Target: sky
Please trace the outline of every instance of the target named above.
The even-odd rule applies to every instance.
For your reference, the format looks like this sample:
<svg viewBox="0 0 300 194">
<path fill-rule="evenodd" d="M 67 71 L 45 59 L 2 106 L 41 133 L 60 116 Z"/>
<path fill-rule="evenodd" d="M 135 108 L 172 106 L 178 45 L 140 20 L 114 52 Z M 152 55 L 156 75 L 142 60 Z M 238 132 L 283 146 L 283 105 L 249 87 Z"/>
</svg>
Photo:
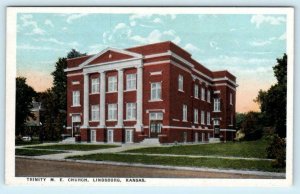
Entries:
<svg viewBox="0 0 300 194">
<path fill-rule="evenodd" d="M 23 76 L 27 78 L 27 83 L 37 91 L 43 91 L 51 87 L 53 79 L 51 74 L 55 69 L 55 63 L 59 57 L 65 57 L 69 51 L 73 48 L 83 53 L 94 54 L 108 47 L 123 48 L 169 40 L 191 53 L 193 58 L 211 70 L 228 70 L 236 76 L 238 85 L 236 104 L 237 112 L 259 111 L 259 106 L 254 101 L 260 89 L 267 90 L 271 85 L 276 83 L 272 68 L 276 63 L 276 58 L 281 58 L 286 51 L 286 16 L 277 14 L 267 15 L 235 14 L 157 14 L 125 14 L 77 13 L 71 14 L 49 13 L 18 13 L 17 18 L 17 76 Z"/>
</svg>

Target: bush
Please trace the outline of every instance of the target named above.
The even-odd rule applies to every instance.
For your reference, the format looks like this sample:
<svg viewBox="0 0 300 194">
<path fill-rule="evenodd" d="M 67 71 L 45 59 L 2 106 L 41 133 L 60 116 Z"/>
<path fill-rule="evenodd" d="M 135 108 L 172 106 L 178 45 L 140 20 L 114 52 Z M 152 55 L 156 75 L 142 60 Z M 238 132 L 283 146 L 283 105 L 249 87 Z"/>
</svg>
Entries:
<svg viewBox="0 0 300 194">
<path fill-rule="evenodd" d="M 284 168 L 286 165 L 286 142 L 284 138 L 280 138 L 277 134 L 273 136 L 271 141 L 269 145 L 266 149 L 267 155 L 267 157 L 271 159 L 275 159 L 275 161 L 273 163 L 273 167 L 280 168 Z"/>
</svg>

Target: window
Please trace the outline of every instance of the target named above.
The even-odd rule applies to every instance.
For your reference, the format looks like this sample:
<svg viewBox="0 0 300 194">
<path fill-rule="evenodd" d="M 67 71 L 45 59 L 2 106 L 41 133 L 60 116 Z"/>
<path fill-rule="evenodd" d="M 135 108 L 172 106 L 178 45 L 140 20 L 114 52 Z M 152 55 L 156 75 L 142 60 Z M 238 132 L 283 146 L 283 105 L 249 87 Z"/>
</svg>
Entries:
<svg viewBox="0 0 300 194">
<path fill-rule="evenodd" d="M 220 121 L 217 119 L 215 119 L 214 122 L 214 126 L 219 126 L 220 125 Z"/>
<path fill-rule="evenodd" d="M 210 116 L 210 112 L 207 112 L 207 125 L 210 125 L 210 118 L 211 120 Z"/>
<path fill-rule="evenodd" d="M 117 104 L 108 104 L 108 120 L 117 120 Z"/>
<path fill-rule="evenodd" d="M 187 105 L 183 105 L 183 119 L 181 120 L 186 121 L 187 121 Z"/>
<path fill-rule="evenodd" d="M 71 105 L 76 106 L 80 106 L 80 91 L 73 91 L 72 96 L 72 98 L 73 104 Z"/>
<path fill-rule="evenodd" d="M 195 98 L 199 98 L 199 86 L 196 84 L 195 83 L 194 90 L 194 96 Z"/>
<path fill-rule="evenodd" d="M 132 90 L 136 89 L 136 74 L 128 74 L 126 77 L 126 90 Z"/>
<path fill-rule="evenodd" d="M 108 131 L 107 129 L 107 142 L 109 143 L 113 143 L 114 141 L 114 130 L 113 129 L 109 129 Z"/>
<path fill-rule="evenodd" d="M 152 112 L 148 115 L 150 116 L 150 120 L 163 120 L 163 113 L 161 112 Z"/>
<path fill-rule="evenodd" d="M 108 92 L 113 92 L 117 91 L 117 77 L 115 76 L 111 76 L 109 77 L 108 78 Z"/>
<path fill-rule="evenodd" d="M 129 120 L 135 120 L 136 118 L 136 103 L 127 103 L 126 106 L 126 119 Z"/>
<path fill-rule="evenodd" d="M 220 98 L 214 98 L 214 110 L 215 112 L 219 112 L 220 110 Z"/>
<path fill-rule="evenodd" d="M 91 83 L 92 87 L 92 95 L 94 93 L 98 93 L 99 91 L 99 78 L 93 78 L 91 81 L 92 85 Z"/>
<path fill-rule="evenodd" d="M 205 88 L 202 87 L 201 90 L 201 100 L 205 101 Z"/>
<path fill-rule="evenodd" d="M 198 123 L 198 109 L 194 109 L 194 123 Z"/>
<path fill-rule="evenodd" d="M 72 123 L 76 123 L 81 122 L 81 118 L 79 114 L 74 114 L 76 115 L 72 115 Z"/>
<path fill-rule="evenodd" d="M 207 102 L 209 102 L 210 104 L 211 100 L 211 93 L 208 89 L 207 94 Z"/>
<path fill-rule="evenodd" d="M 183 77 L 184 76 L 180 75 L 178 77 L 178 89 L 179 91 L 183 91 Z"/>
<path fill-rule="evenodd" d="M 230 93 L 230 104 L 231 106 L 233 101 L 231 100 L 233 100 L 232 97 L 232 93 Z"/>
<path fill-rule="evenodd" d="M 98 121 L 99 119 L 99 112 L 100 114 L 99 109 L 99 105 L 92 105 L 91 108 L 91 121 Z"/>
<path fill-rule="evenodd" d="M 151 100 L 160 100 L 161 98 L 161 83 L 159 82 L 154 82 L 156 83 L 151 83 Z"/>
<path fill-rule="evenodd" d="M 230 121 L 230 125 L 233 126 L 233 114 L 231 114 Z"/>
<path fill-rule="evenodd" d="M 201 111 L 201 124 L 203 124 L 204 126 L 205 122 L 205 112 L 203 111 Z"/>
</svg>

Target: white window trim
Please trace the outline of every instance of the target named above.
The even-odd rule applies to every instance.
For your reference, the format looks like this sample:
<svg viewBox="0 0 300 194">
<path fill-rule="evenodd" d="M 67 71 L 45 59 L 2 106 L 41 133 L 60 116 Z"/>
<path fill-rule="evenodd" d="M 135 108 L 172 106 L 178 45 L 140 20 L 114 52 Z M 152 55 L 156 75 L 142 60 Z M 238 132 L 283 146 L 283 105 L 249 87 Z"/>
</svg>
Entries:
<svg viewBox="0 0 300 194">
<path fill-rule="evenodd" d="M 197 84 L 194 85 L 194 98 L 199 99 L 199 85 Z M 196 93 L 196 91 L 198 92 Z M 196 90 L 197 87 L 197 90 Z M 197 94 L 197 95 L 196 95 Z"/>
<path fill-rule="evenodd" d="M 70 107 L 80 107 L 81 106 L 80 103 L 80 91 L 79 90 L 75 90 L 73 91 L 72 92 L 72 106 Z M 78 104 L 74 104 L 74 96 L 75 92 L 78 92 L 78 96 L 76 96 L 78 99 Z"/>
<path fill-rule="evenodd" d="M 110 93 L 117 92 L 118 88 L 118 83 L 117 76 L 109 76 L 108 78 L 107 85 L 108 83 L 107 88 L 108 86 L 107 90 L 107 93 Z M 112 85 L 116 87 L 112 88 L 115 90 L 110 90 L 110 82 L 112 82 Z M 111 80 L 112 79 L 114 80 Z"/>
<path fill-rule="evenodd" d="M 183 107 L 182 112 L 183 116 L 182 114 L 182 120 L 183 122 L 187 122 L 187 116 L 188 118 L 187 112 L 188 114 L 187 105 L 184 104 Z"/>
<path fill-rule="evenodd" d="M 194 109 L 194 123 L 197 124 L 199 123 L 199 113 L 198 109 Z M 196 115 L 197 115 L 197 116 L 196 117 Z"/>
<path fill-rule="evenodd" d="M 201 100 L 204 101 L 205 101 L 205 95 L 206 97 L 205 92 L 205 88 L 203 87 L 201 87 Z"/>
<path fill-rule="evenodd" d="M 221 112 L 221 103 L 220 98 L 215 98 L 214 99 L 213 111 L 214 110 L 213 112 Z M 214 102 L 218 99 L 219 103 L 218 101 L 218 106 L 216 106 L 216 102 Z"/>
<path fill-rule="evenodd" d="M 211 113 L 209 112 L 208 111 L 206 115 L 207 117 L 206 116 L 207 120 L 206 123 L 207 121 L 207 125 L 211 125 L 211 120 L 210 122 L 211 118 Z"/>
<path fill-rule="evenodd" d="M 126 120 L 124 121 L 135 121 L 136 119 L 136 113 L 137 111 L 136 110 L 137 106 L 136 108 L 136 103 L 130 102 L 132 103 L 126 103 Z M 132 114 L 130 119 L 128 113 L 129 105 L 135 105 L 132 107 L 130 107 L 134 110 L 131 110 L 131 113 L 133 113 L 133 116 Z"/>
<path fill-rule="evenodd" d="M 207 102 L 210 103 L 211 103 L 211 94 L 210 90 L 207 90 Z M 209 94 L 209 95 L 208 96 L 208 94 Z"/>
<path fill-rule="evenodd" d="M 202 110 L 201 113 L 201 125 L 205 125 L 205 111 Z"/>
<path fill-rule="evenodd" d="M 99 94 L 100 92 L 100 79 L 98 78 L 92 78 L 91 81 L 91 93 L 89 94 Z M 92 86 L 96 85 L 97 86 L 96 89 L 97 87 L 96 91 L 93 91 L 93 89 L 94 87 Z M 97 80 L 97 82 L 95 83 L 92 82 L 95 80 Z"/>
<path fill-rule="evenodd" d="M 161 82 L 151 82 L 150 85 L 150 98 L 149 102 L 162 101 L 162 87 Z M 156 90 L 156 94 L 155 98 L 151 98 L 153 97 L 153 90 Z M 158 90 L 160 90 L 160 96 L 158 96 Z M 155 89 L 153 89 L 154 87 L 155 84 Z M 159 87 L 156 86 L 160 85 L 159 86 Z"/>
<path fill-rule="evenodd" d="M 178 76 L 178 91 L 183 92 L 184 92 L 183 87 L 184 89 L 184 78 L 180 73 Z M 181 77 L 182 79 L 180 79 Z M 181 82 L 179 81 L 181 80 Z"/>
<path fill-rule="evenodd" d="M 108 114 L 107 115 L 108 118 L 107 121 L 117 121 L 117 115 L 118 117 L 117 113 L 118 114 L 117 110 L 118 112 L 118 107 L 116 103 L 110 103 L 112 104 L 108 104 L 107 109 L 108 113 L 107 111 Z M 115 117 L 116 116 L 115 118 L 109 118 L 110 114 L 109 115 L 110 109 L 110 105 L 115 105 L 116 108 L 114 108 L 115 110 L 113 111 L 116 111 Z"/>
<path fill-rule="evenodd" d="M 132 74 L 127 74 L 126 77 L 126 91 L 132 91 L 136 90 L 137 85 L 136 81 L 137 83 L 137 78 L 136 73 L 130 73 Z M 129 84 L 127 83 L 134 81 L 134 83 L 135 83 L 133 88 L 128 88 Z M 129 76 L 131 76 L 134 75 L 134 79 L 131 78 L 129 81 Z"/>
<path fill-rule="evenodd" d="M 230 105 L 233 105 L 233 96 L 231 92 L 230 95 Z"/>
<path fill-rule="evenodd" d="M 98 122 L 100 119 L 100 109 L 99 105 L 91 105 L 91 110 L 90 108 L 91 112 L 90 115 L 91 113 L 91 117 L 90 120 L 91 118 L 90 122 Z M 97 111 L 98 117 L 99 118 L 94 119 L 93 116 L 93 112 L 96 112 Z M 98 109 L 98 110 L 93 110 L 93 107 L 97 107 Z"/>
</svg>

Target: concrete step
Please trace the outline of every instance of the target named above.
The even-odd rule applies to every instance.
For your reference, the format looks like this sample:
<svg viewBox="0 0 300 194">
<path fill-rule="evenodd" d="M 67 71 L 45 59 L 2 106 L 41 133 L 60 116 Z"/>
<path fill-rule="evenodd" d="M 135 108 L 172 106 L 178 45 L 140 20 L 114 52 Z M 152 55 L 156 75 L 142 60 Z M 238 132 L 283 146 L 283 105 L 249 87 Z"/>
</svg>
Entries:
<svg viewBox="0 0 300 194">
<path fill-rule="evenodd" d="M 67 138 L 62 141 L 62 143 L 75 143 L 75 137 L 69 137 Z"/>
<path fill-rule="evenodd" d="M 219 143 L 220 142 L 220 138 L 209 138 L 209 143 Z"/>
<path fill-rule="evenodd" d="M 139 144 L 150 145 L 160 145 L 159 139 L 157 138 L 146 138 Z"/>
</svg>

